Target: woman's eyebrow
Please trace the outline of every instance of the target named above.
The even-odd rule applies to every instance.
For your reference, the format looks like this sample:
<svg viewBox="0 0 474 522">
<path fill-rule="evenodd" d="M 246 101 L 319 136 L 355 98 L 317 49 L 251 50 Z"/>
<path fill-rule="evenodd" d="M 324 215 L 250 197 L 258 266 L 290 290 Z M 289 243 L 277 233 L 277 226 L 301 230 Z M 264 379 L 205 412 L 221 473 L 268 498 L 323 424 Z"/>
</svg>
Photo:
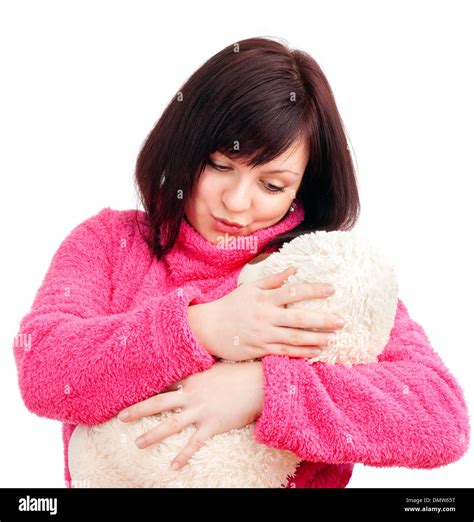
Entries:
<svg viewBox="0 0 474 522">
<path fill-rule="evenodd" d="M 294 171 L 293 171 L 286 169 L 270 169 L 272 170 L 262 171 L 262 174 L 281 173 L 289 172 L 297 176 L 301 175 L 300 174 Z M 228 161 L 232 163 L 234 162 L 229 158 L 229 157 L 222 153 L 218 153 L 222 156 Z"/>
<path fill-rule="evenodd" d="M 299 176 L 299 173 L 289 170 L 285 170 L 274 169 L 270 170 L 261 172 L 264 174 L 271 173 L 283 173 L 288 172 L 293 174 L 297 176 Z"/>
</svg>

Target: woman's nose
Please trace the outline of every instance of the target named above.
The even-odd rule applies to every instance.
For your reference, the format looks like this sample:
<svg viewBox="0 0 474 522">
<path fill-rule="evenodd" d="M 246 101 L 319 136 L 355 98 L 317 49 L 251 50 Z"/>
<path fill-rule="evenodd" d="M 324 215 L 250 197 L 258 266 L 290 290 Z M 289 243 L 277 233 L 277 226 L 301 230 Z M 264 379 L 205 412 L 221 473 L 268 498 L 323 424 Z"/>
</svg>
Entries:
<svg viewBox="0 0 474 522">
<path fill-rule="evenodd" d="M 237 213 L 242 212 L 249 209 L 251 205 L 251 199 L 250 188 L 242 183 L 234 186 L 225 190 L 222 196 L 222 199 L 225 205 L 229 212 Z"/>
</svg>

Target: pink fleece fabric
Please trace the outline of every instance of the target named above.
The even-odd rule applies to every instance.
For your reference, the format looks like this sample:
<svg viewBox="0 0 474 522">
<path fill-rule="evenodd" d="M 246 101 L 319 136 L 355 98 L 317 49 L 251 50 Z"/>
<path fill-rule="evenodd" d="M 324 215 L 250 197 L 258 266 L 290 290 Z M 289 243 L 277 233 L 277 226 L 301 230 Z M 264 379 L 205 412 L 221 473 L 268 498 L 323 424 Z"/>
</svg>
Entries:
<svg viewBox="0 0 474 522">
<path fill-rule="evenodd" d="M 28 410 L 38 415 L 62 422 L 65 485 L 72 488 L 67 458 L 68 443 L 76 424 L 92 426 L 110 419 L 123 409 L 162 391 L 176 381 L 211 367 L 216 361 L 193 335 L 187 320 L 187 306 L 216 300 L 234 289 L 240 269 L 256 255 L 249 247 L 240 249 L 222 248 L 209 242 L 183 218 L 176 245 L 159 263 L 140 235 L 137 221 L 144 230 L 145 213 L 134 210 L 114 210 L 107 207 L 75 227 L 59 246 L 28 313 L 22 318 L 18 335 L 31 335 L 30 350 L 13 345 L 21 396 Z M 287 487 L 307 488 L 346 487 L 356 462 L 372 466 L 400 466 L 414 468 L 433 468 L 455 462 L 467 451 L 470 435 L 469 417 L 462 390 L 431 345 L 422 327 L 410 317 L 404 304 L 399 299 L 395 322 L 389 341 L 377 363 L 349 367 L 319 363 L 311 365 L 304 359 L 273 355 L 263 358 L 264 382 L 264 406 L 255 428 L 256 440 L 271 447 L 292 451 L 302 459 L 295 476 L 289 479 Z M 300 205 L 274 225 L 247 236 L 253 241 L 266 244 L 273 237 L 293 228 L 304 219 L 304 211 Z"/>
</svg>

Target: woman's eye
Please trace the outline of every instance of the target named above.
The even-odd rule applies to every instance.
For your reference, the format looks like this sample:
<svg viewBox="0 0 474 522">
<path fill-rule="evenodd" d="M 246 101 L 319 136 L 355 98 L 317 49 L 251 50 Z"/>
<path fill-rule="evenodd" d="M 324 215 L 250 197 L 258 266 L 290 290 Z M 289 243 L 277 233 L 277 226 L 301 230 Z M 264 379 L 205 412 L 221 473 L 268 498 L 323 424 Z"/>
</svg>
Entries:
<svg viewBox="0 0 474 522">
<path fill-rule="evenodd" d="M 224 170 L 229 168 L 224 166 L 218 165 L 214 163 L 210 160 L 208 160 L 207 163 L 217 170 Z"/>
<path fill-rule="evenodd" d="M 272 184 L 268 184 L 262 183 L 262 185 L 267 192 L 272 194 L 284 192 L 284 187 L 279 187 Z M 209 159 L 208 158 L 207 162 L 210 166 L 216 170 L 220 171 L 224 171 L 229 170 L 229 167 L 222 166 L 215 163 Z"/>
<path fill-rule="evenodd" d="M 284 188 L 283 187 L 279 187 L 271 184 L 266 184 L 268 185 L 264 185 L 269 192 L 271 193 L 275 193 L 284 192 Z"/>
</svg>

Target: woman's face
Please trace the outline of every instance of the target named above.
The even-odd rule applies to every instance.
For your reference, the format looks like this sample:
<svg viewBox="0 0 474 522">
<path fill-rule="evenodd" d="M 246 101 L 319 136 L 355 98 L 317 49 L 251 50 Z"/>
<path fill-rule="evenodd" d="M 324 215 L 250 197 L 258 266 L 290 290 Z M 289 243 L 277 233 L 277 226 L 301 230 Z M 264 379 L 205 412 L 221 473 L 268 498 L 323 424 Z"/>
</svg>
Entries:
<svg viewBox="0 0 474 522">
<path fill-rule="evenodd" d="M 233 160 L 218 151 L 210 155 L 210 159 L 196 185 L 194 194 L 185 205 L 185 214 L 188 221 L 201 235 L 213 244 L 217 244 L 227 234 L 231 236 L 246 236 L 260 229 L 274 225 L 284 217 L 293 201 L 302 180 L 309 156 L 308 146 L 305 139 L 294 143 L 290 149 L 266 164 L 251 168 L 239 160 Z M 217 224 L 215 218 L 223 219 L 243 225 L 241 229 L 227 229 Z M 270 172 L 278 170 L 282 172 Z"/>
</svg>

